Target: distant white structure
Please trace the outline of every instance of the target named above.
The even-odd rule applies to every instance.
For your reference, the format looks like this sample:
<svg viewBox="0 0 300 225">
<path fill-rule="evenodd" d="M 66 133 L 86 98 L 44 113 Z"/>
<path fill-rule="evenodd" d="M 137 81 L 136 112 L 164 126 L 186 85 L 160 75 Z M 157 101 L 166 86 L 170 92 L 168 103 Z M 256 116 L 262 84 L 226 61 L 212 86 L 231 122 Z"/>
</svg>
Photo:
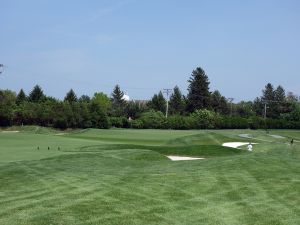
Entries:
<svg viewBox="0 0 300 225">
<path fill-rule="evenodd" d="M 128 102 L 129 100 L 130 102 L 130 98 L 128 94 L 126 93 L 125 93 L 122 98 L 123 100 Z"/>
</svg>

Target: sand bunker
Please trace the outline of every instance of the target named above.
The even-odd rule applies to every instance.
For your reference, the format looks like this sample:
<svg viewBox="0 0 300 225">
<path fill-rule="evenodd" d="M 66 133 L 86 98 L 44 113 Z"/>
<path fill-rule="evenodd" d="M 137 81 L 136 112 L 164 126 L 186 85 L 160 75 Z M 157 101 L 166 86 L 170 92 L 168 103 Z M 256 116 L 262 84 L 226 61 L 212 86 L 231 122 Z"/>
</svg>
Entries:
<svg viewBox="0 0 300 225">
<path fill-rule="evenodd" d="M 284 139 L 285 137 L 278 135 L 268 135 L 274 138 L 280 139 Z"/>
<path fill-rule="evenodd" d="M 21 131 L 19 131 L 2 131 L 2 133 L 17 133 Z"/>
<path fill-rule="evenodd" d="M 250 142 L 226 142 L 228 143 L 223 143 L 222 146 L 234 148 L 237 148 L 241 146 L 248 145 L 249 143 Z M 258 144 L 256 143 L 250 143 L 252 144 Z"/>
<path fill-rule="evenodd" d="M 192 160 L 197 160 L 206 159 L 204 158 L 189 157 L 177 156 L 165 156 L 167 157 L 171 160 L 173 161 L 177 161 Z"/>
</svg>

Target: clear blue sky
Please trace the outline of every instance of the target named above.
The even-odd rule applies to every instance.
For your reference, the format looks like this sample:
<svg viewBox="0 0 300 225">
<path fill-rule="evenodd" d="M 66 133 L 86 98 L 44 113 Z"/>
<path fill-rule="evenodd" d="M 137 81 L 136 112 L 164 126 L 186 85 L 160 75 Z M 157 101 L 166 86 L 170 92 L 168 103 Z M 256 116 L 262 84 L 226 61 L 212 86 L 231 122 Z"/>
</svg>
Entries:
<svg viewBox="0 0 300 225">
<path fill-rule="evenodd" d="M 236 100 L 251 100 L 260 95 L 265 83 L 270 82 L 276 86 L 280 84 L 287 90 L 300 95 L 300 0 L 253 0 L 249 1 L 179 0 L 66 0 L 62 1 L 54 0 L 0 0 L 0 62 L 7 66 L 0 78 L 0 89 L 10 89 L 18 92 L 21 87 L 28 93 L 36 83 L 41 85 L 47 95 L 62 98 L 69 89 L 73 88 L 78 95 L 85 94 L 91 95 L 98 90 L 110 94 L 116 83 L 134 99 L 147 99 L 163 88 L 173 88 L 176 84 L 186 94 L 187 82 L 193 69 L 200 66 L 205 70 L 210 80 L 212 91 L 217 89 L 227 97 L 232 97 Z"/>
</svg>

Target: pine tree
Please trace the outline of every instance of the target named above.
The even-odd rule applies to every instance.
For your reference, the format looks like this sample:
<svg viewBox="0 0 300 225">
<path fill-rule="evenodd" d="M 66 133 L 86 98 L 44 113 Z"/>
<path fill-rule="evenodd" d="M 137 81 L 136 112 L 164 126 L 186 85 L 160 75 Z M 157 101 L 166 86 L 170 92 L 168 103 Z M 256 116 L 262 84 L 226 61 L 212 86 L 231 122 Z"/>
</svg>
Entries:
<svg viewBox="0 0 300 225">
<path fill-rule="evenodd" d="M 16 104 L 19 105 L 23 102 L 26 101 L 26 97 L 27 98 L 25 93 L 24 93 L 23 89 L 21 89 L 16 98 Z"/>
<path fill-rule="evenodd" d="M 270 118 L 275 118 L 276 116 L 276 108 L 275 97 L 275 93 L 273 85 L 270 83 L 269 83 L 264 87 L 266 88 L 262 91 L 263 93 L 263 94 L 261 98 L 262 103 L 267 105 L 267 114 L 266 116 Z"/>
<path fill-rule="evenodd" d="M 87 95 L 82 95 L 78 100 L 79 102 L 83 102 L 88 103 L 91 101 L 90 97 Z"/>
<path fill-rule="evenodd" d="M 113 91 L 112 96 L 112 100 L 113 104 L 117 106 L 121 106 L 124 105 L 125 101 L 123 98 L 124 94 L 123 90 L 122 92 L 119 85 L 116 85 Z"/>
<path fill-rule="evenodd" d="M 39 85 L 36 85 L 30 93 L 29 96 L 29 101 L 34 102 L 39 102 L 43 100 L 44 100 L 45 96 L 43 93 L 43 91 Z"/>
<path fill-rule="evenodd" d="M 263 108 L 264 106 L 261 98 L 258 97 L 257 96 L 253 102 L 253 110 L 256 114 L 258 116 L 265 116 L 263 115 L 264 111 L 263 113 Z"/>
<path fill-rule="evenodd" d="M 289 108 L 290 108 L 289 104 L 287 104 L 286 100 L 286 96 L 284 88 L 280 85 L 279 85 L 274 92 L 274 97 L 276 102 L 275 103 L 275 110 L 277 119 L 282 113 L 288 112 L 290 111 Z"/>
<path fill-rule="evenodd" d="M 215 112 L 221 113 L 223 114 L 227 114 L 229 113 L 229 109 L 228 104 L 225 97 L 221 95 L 219 91 L 217 90 L 211 94 L 211 106 Z"/>
<path fill-rule="evenodd" d="M 148 106 L 156 111 L 160 111 L 164 113 L 165 113 L 166 109 L 166 100 L 163 95 L 161 91 L 159 93 L 154 95 L 151 100 L 148 104 Z"/>
<path fill-rule="evenodd" d="M 276 102 L 282 103 L 285 102 L 286 97 L 284 88 L 280 85 L 279 85 L 274 92 L 274 97 Z"/>
<path fill-rule="evenodd" d="M 125 100 L 123 98 L 124 94 L 123 90 L 122 92 L 119 85 L 116 85 L 113 91 L 112 96 L 112 107 L 113 105 L 112 111 L 114 116 L 123 116 L 124 114 Z"/>
<path fill-rule="evenodd" d="M 72 90 L 74 89 L 70 89 L 70 90 L 66 95 L 64 99 L 64 101 L 66 101 L 70 103 L 77 102 L 77 100 L 78 100 L 76 95 L 74 91 Z"/>
<path fill-rule="evenodd" d="M 175 86 L 174 90 L 173 88 L 173 92 L 170 98 L 169 104 L 170 108 L 170 113 L 173 114 L 182 114 L 184 113 L 185 105 L 184 99 L 182 94 L 178 86 Z"/>
<path fill-rule="evenodd" d="M 266 88 L 262 91 L 263 93 L 262 100 L 265 101 L 275 101 L 275 94 L 273 85 L 270 83 L 269 83 L 264 87 Z"/>
<path fill-rule="evenodd" d="M 210 81 L 209 83 L 208 77 L 205 73 L 205 71 L 201 68 L 199 67 L 194 70 L 193 71 L 189 80 L 187 81 L 189 82 L 188 93 L 187 97 L 188 101 L 188 111 L 192 112 L 197 109 L 209 108 L 210 106 L 210 96 L 209 87 Z"/>
</svg>

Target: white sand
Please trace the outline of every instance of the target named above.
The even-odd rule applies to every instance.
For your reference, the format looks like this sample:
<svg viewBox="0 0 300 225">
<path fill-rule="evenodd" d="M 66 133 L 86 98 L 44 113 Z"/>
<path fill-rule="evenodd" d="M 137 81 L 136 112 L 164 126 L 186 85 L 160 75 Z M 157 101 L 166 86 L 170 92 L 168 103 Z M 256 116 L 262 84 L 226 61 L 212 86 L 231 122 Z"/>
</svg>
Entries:
<svg viewBox="0 0 300 225">
<path fill-rule="evenodd" d="M 60 136 L 61 135 L 65 135 L 67 133 L 58 133 L 54 134 Z"/>
<path fill-rule="evenodd" d="M 2 133 L 17 133 L 21 131 L 19 131 L 2 131 Z"/>
<path fill-rule="evenodd" d="M 222 146 L 234 148 L 237 148 L 244 145 L 248 145 L 249 143 L 250 142 L 226 142 L 228 143 L 223 143 Z M 256 143 L 250 143 L 252 144 L 258 144 Z"/>
<path fill-rule="evenodd" d="M 176 156 L 165 156 L 167 157 L 173 161 L 177 161 L 190 160 L 197 160 L 206 159 L 204 158 L 200 158 L 190 157 Z"/>
<path fill-rule="evenodd" d="M 278 135 L 268 135 L 274 138 L 280 139 L 284 139 L 285 137 Z"/>
</svg>

